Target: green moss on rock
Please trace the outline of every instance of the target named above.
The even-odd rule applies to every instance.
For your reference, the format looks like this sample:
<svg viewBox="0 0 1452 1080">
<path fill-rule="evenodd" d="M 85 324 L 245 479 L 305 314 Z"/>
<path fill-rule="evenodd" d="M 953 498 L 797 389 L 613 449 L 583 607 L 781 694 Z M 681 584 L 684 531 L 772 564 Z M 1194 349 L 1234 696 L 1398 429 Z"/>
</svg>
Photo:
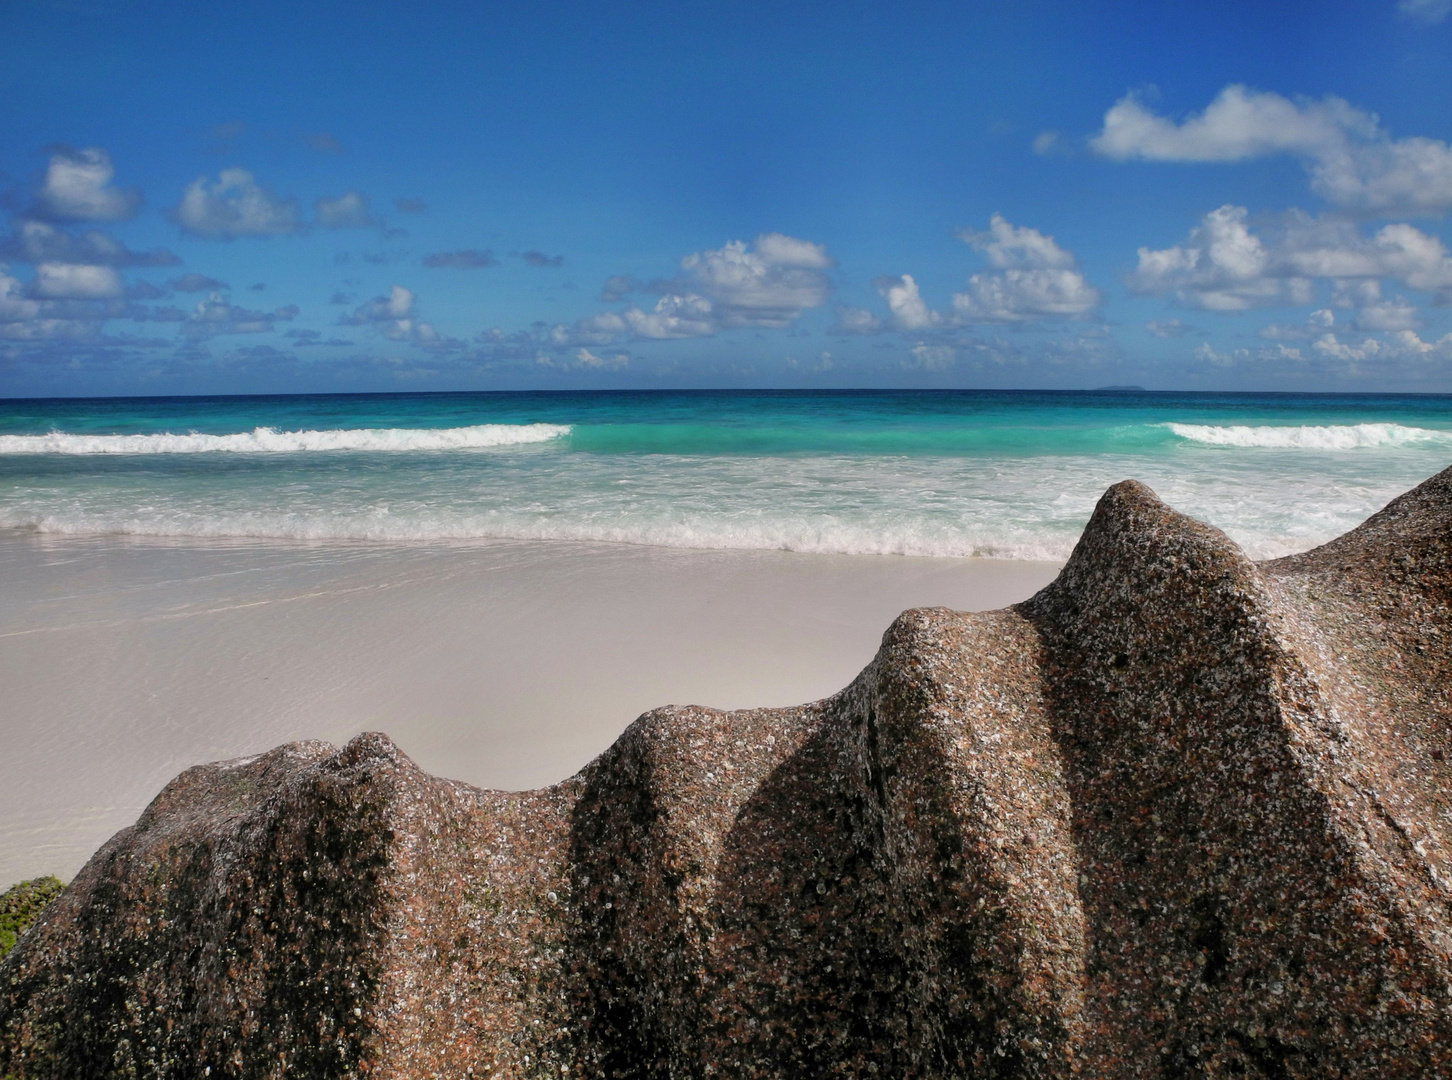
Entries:
<svg viewBox="0 0 1452 1080">
<path fill-rule="evenodd" d="M 0 957 L 4 956 L 16 943 L 20 936 L 40 915 L 43 911 L 63 890 L 65 884 L 52 875 L 18 883 L 0 895 Z"/>
</svg>

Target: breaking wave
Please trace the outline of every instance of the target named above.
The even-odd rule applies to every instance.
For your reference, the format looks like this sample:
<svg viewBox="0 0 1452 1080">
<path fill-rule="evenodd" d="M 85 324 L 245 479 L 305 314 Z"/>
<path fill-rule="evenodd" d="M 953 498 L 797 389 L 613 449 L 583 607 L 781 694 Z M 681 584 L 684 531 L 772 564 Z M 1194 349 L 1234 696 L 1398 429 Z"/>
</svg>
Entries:
<svg viewBox="0 0 1452 1080">
<path fill-rule="evenodd" d="M 705 550 L 774 550 L 807 553 L 1003 558 L 1025 560 L 1062 560 L 1068 556 L 1078 535 L 1075 529 L 1036 530 L 987 521 L 974 528 L 957 528 L 930 521 L 877 522 L 786 514 L 774 519 L 743 520 L 707 515 L 672 520 L 668 515 L 635 518 L 625 515 L 549 519 L 509 514 L 448 515 L 399 517 L 385 512 L 255 512 L 211 515 L 181 512 L 113 513 L 76 512 L 26 513 L 0 507 L 0 527 L 44 534 L 331 541 L 433 542 L 502 540 L 612 543 Z"/>
<path fill-rule="evenodd" d="M 192 433 L 184 434 L 88 435 L 53 432 L 43 435 L 0 435 L 0 454 L 66 454 L 71 455 L 237 453 L 289 453 L 323 451 L 397 452 L 486 448 L 547 442 L 570 434 L 570 425 L 538 423 L 518 425 L 488 424 L 454 428 L 416 429 L 405 428 L 279 431 L 263 426 L 251 431 L 222 435 Z"/>
<path fill-rule="evenodd" d="M 1162 425 L 1175 435 L 1188 441 L 1213 446 L 1294 449 L 1339 450 L 1398 446 L 1417 443 L 1452 443 L 1452 432 L 1406 426 L 1393 423 L 1366 423 L 1351 425 L 1252 426 L 1236 425 L 1223 426 L 1186 424 L 1172 422 Z"/>
</svg>

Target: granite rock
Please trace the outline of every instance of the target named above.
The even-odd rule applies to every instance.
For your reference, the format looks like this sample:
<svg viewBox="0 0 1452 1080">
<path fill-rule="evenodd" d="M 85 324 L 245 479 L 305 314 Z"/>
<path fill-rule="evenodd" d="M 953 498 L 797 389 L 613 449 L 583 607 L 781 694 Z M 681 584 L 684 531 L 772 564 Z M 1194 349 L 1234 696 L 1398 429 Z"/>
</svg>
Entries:
<svg viewBox="0 0 1452 1080">
<path fill-rule="evenodd" d="M 1294 558 L 1253 564 L 1219 531 L 1174 512 L 1134 481 L 1108 490 L 1058 580 L 1026 603 L 998 612 L 907 611 L 888 630 L 874 662 L 840 695 L 798 708 L 728 712 L 676 706 L 647 713 L 579 776 L 534 793 L 489 792 L 424 774 L 382 735 L 362 735 L 341 749 L 310 742 L 182 773 L 130 828 L 109 841 L 0 964 L 0 1077 L 1138 1077 L 1430 1077 L 1452 1073 L 1452 471 L 1448 469 L 1335 542 Z"/>
</svg>

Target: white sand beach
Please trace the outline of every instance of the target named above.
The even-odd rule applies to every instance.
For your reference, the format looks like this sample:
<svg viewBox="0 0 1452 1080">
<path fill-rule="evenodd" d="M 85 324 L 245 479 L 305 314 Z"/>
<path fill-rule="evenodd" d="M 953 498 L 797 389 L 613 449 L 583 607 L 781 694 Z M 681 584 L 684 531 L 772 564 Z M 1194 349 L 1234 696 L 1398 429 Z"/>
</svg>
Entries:
<svg viewBox="0 0 1452 1080">
<path fill-rule="evenodd" d="M 559 781 L 600 753 L 641 711 L 672 702 L 729 708 L 800 703 L 840 690 L 870 660 L 890 619 L 907 607 L 941 605 L 964 610 L 993 609 L 1025 598 L 1055 577 L 1058 563 L 665 549 L 624 545 L 530 542 L 413 546 L 54 538 L 13 532 L 0 538 L 0 686 L 0 886 L 43 873 L 71 876 L 109 835 L 131 823 L 171 776 L 195 763 L 251 754 L 297 738 L 342 742 L 362 730 L 383 730 L 428 771 L 487 787 L 522 789 Z"/>
</svg>

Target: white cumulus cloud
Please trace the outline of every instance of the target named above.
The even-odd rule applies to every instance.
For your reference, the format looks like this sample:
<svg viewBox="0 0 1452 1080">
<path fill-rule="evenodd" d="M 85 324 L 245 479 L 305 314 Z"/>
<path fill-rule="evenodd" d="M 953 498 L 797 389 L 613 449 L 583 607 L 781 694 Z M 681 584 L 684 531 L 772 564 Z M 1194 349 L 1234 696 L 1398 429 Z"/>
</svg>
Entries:
<svg viewBox="0 0 1452 1080">
<path fill-rule="evenodd" d="M 886 302 L 896 325 L 901 330 L 911 332 L 925 330 L 941 325 L 944 321 L 943 316 L 931 309 L 922 297 L 918 285 L 911 274 L 879 278 L 877 284 L 880 293 Z"/>
<path fill-rule="evenodd" d="M 391 321 L 408 317 L 412 310 L 416 294 L 401 285 L 393 285 L 388 295 L 374 298 L 359 306 L 351 316 L 340 320 L 343 325 L 364 325 L 371 323 Z"/>
<path fill-rule="evenodd" d="M 982 253 L 997 272 L 970 275 L 964 290 L 953 295 L 951 314 L 933 310 L 923 298 L 917 280 L 910 274 L 881 277 L 875 283 L 900 331 L 914 333 L 940 328 L 981 324 L 1025 324 L 1053 318 L 1079 318 L 1092 312 L 1102 302 L 1100 292 L 1086 281 L 1072 253 L 1058 245 L 1054 238 L 1030 227 L 1016 226 L 994 213 L 986 231 L 960 230 L 958 237 Z"/>
<path fill-rule="evenodd" d="M 1202 112 L 1179 123 L 1151 111 L 1136 94 L 1127 95 L 1107 111 L 1101 131 L 1091 139 L 1090 146 L 1101 155 L 1118 160 L 1134 159 L 1169 162 L 1231 162 L 1278 154 L 1290 154 L 1305 161 L 1314 190 L 1336 206 L 1373 214 L 1441 214 L 1452 208 L 1452 147 L 1440 140 L 1421 137 L 1391 138 L 1375 115 L 1336 97 L 1292 100 L 1275 93 L 1230 84 Z"/>
<path fill-rule="evenodd" d="M 1032 228 L 1015 226 L 995 213 L 986 232 L 960 231 L 959 237 L 984 254 L 1000 274 L 972 274 L 964 291 L 953 295 L 953 308 L 958 321 L 965 323 L 1017 323 L 1052 317 L 1082 317 L 1098 307 L 1101 299 L 1099 291 L 1087 283 L 1070 252 L 1060 247 L 1052 238 Z"/>
<path fill-rule="evenodd" d="M 1075 262 L 1073 255 L 1059 247 L 1052 237 L 1047 236 L 1032 228 L 1014 226 L 999 214 L 993 214 L 987 231 L 959 230 L 958 237 L 987 256 L 995 268 L 1065 269 L 1074 267 Z"/>
<path fill-rule="evenodd" d="M 108 299 L 122 296 L 125 291 L 119 275 L 115 269 L 109 266 L 56 263 L 42 263 L 36 266 L 36 276 L 33 289 L 36 296 L 48 299 L 76 299 L 85 300 Z"/>
<path fill-rule="evenodd" d="M 1247 209 L 1227 204 L 1207 214 L 1184 242 L 1166 249 L 1139 248 L 1137 267 L 1128 280 L 1132 289 L 1145 294 L 1175 293 L 1183 303 L 1208 310 L 1235 311 L 1269 303 L 1310 304 L 1316 279 L 1331 281 L 1338 306 L 1372 307 L 1380 301 L 1380 279 L 1393 279 L 1410 288 L 1435 293 L 1440 300 L 1452 295 L 1452 260 L 1441 240 L 1404 223 L 1387 225 L 1368 234 L 1350 220 L 1313 217 L 1297 212 L 1286 214 L 1262 235 L 1250 228 Z"/>
<path fill-rule="evenodd" d="M 1358 329 L 1370 331 L 1413 331 L 1421 328 L 1423 324 L 1419 310 L 1400 297 L 1373 303 L 1361 308 L 1356 319 Z"/>
<path fill-rule="evenodd" d="M 643 311 L 635 307 L 628 308 L 622 315 L 631 333 L 638 337 L 658 339 L 708 336 L 716 331 L 716 313 L 710 300 L 693 293 L 681 294 L 668 294 L 661 297 L 650 311 Z"/>
<path fill-rule="evenodd" d="M 99 147 L 79 150 L 62 150 L 51 156 L 43 185 L 39 194 L 39 203 L 46 217 L 74 221 L 119 221 L 132 217 L 140 203 L 141 195 L 133 190 L 122 190 L 113 186 L 114 168 L 108 153 Z"/>
<path fill-rule="evenodd" d="M 96 341 L 100 339 L 102 326 L 109 319 L 123 316 L 126 306 L 120 299 L 120 281 L 107 278 L 115 271 L 107 267 L 87 267 L 78 269 L 102 271 L 99 275 L 71 274 L 75 267 L 62 266 L 58 275 L 48 270 L 28 287 L 8 272 L 8 267 L 0 264 L 0 340 L 30 343 Z M 48 283 L 50 294 L 43 296 L 37 289 L 42 282 Z"/>
<path fill-rule="evenodd" d="M 692 293 L 682 294 L 670 293 L 660 297 L 651 309 L 645 310 L 633 305 L 619 312 L 604 312 L 578 321 L 573 327 L 557 326 L 551 334 L 554 344 L 606 344 L 624 337 L 663 340 L 710 336 L 718 330 L 718 324 L 712 303 L 704 297 Z"/>
<path fill-rule="evenodd" d="M 1247 209 L 1226 205 L 1206 215 L 1183 244 L 1156 251 L 1142 246 L 1138 252 L 1138 266 L 1128 281 L 1135 291 L 1152 294 L 1176 291 L 1182 301 L 1208 310 L 1231 311 L 1282 299 L 1286 283 L 1271 273 L 1271 255 L 1259 237 L 1252 234 L 1246 223 Z"/>
<path fill-rule="evenodd" d="M 724 327 L 749 326 L 771 328 L 787 327 L 806 310 L 825 304 L 831 289 L 825 271 L 833 264 L 822 245 L 773 232 L 759 235 L 751 245 L 735 240 L 718 249 L 687 255 L 680 264 L 700 293 L 710 300 L 717 322 Z"/>
<path fill-rule="evenodd" d="M 548 334 L 550 345 L 603 345 L 625 338 L 660 340 L 711 336 L 724 329 L 747 327 L 778 329 L 792 325 L 805 311 L 825 304 L 832 288 L 825 272 L 833 264 L 823 245 L 777 233 L 763 233 L 750 244 L 733 240 L 720 248 L 688 255 L 680 260 L 681 278 L 658 286 L 664 290 L 653 306 L 646 308 L 633 304 L 622 310 L 604 312 L 552 328 Z M 644 286 L 624 274 L 610 278 L 601 297 L 618 300 Z"/>
<path fill-rule="evenodd" d="M 416 297 L 414 293 L 405 287 L 394 284 L 387 295 L 373 298 L 356 308 L 352 315 L 342 317 L 339 321 L 340 325 L 359 326 L 372 326 L 385 339 L 423 346 L 450 346 L 456 343 L 440 334 L 432 324 L 417 319 L 414 310 Z"/>
<path fill-rule="evenodd" d="M 261 237 L 294 234 L 301 230 L 302 224 L 294 201 L 278 197 L 257 183 L 251 173 L 243 168 L 222 169 L 215 182 L 201 176 L 187 187 L 178 206 L 172 212 L 172 217 L 184 230 L 197 236 L 212 239 L 232 239 L 242 237 Z"/>
</svg>

